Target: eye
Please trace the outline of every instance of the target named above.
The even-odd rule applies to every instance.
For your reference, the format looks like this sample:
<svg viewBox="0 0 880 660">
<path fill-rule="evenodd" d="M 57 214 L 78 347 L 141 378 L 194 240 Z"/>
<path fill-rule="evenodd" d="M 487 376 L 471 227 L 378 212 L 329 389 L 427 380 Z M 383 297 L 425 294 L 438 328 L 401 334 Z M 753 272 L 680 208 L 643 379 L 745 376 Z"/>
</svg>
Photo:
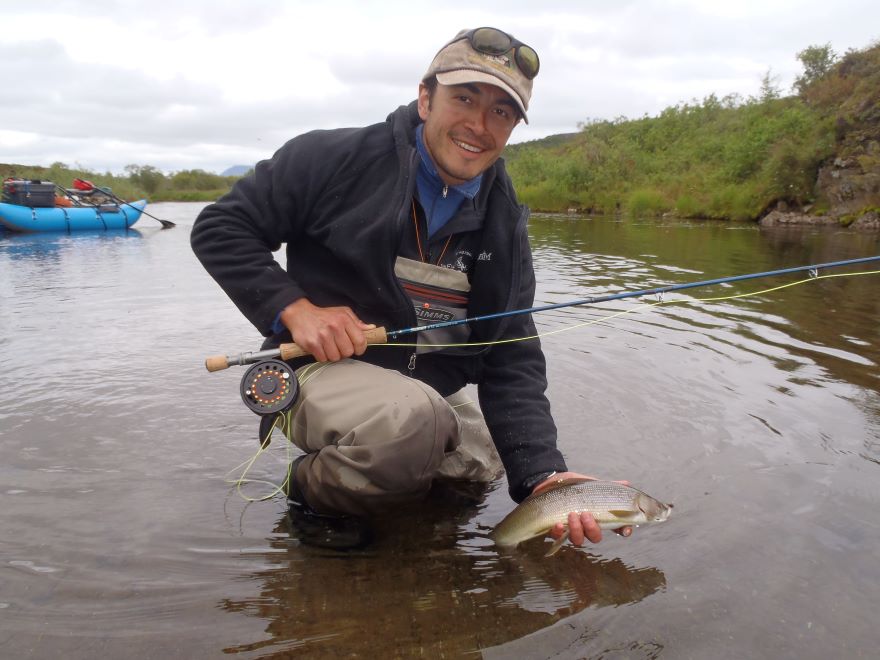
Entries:
<svg viewBox="0 0 880 660">
<path fill-rule="evenodd" d="M 505 126 L 514 126 L 518 118 L 518 114 L 513 111 L 513 109 L 507 106 L 498 106 L 493 109 L 493 114 L 497 119 L 500 122 Z"/>
<path fill-rule="evenodd" d="M 457 98 L 459 102 L 468 104 L 471 103 L 471 97 L 467 95 L 462 94 L 457 97 Z"/>
</svg>

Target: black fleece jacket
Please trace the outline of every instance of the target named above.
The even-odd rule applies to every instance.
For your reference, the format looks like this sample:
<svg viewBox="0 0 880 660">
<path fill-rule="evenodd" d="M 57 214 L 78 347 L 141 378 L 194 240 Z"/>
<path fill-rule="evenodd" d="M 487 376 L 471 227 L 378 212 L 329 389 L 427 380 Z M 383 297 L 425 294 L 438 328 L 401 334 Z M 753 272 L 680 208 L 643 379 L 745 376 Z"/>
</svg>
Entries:
<svg viewBox="0 0 880 660">
<path fill-rule="evenodd" d="M 199 260 L 243 313 L 267 339 L 265 347 L 289 340 L 289 335 L 270 336 L 274 320 L 285 306 L 304 296 L 317 306 L 347 305 L 364 321 L 395 330 L 418 325 L 413 307 L 393 272 L 394 261 L 414 240 L 411 213 L 418 161 L 414 131 L 420 120 L 415 102 L 392 113 L 385 122 L 362 128 L 310 132 L 288 141 L 271 159 L 258 163 L 253 174 L 240 180 L 227 195 L 203 210 L 192 229 L 191 244 Z M 477 383 L 480 405 L 506 471 L 511 497 L 518 502 L 530 493 L 522 482 L 540 473 L 567 469 L 556 444 L 556 429 L 546 397 L 546 365 L 538 339 L 451 351 L 440 351 L 419 355 L 414 369 L 410 370 L 410 349 L 369 349 L 360 359 L 419 378 L 447 396 L 469 383 Z M 468 273 L 472 285 L 468 315 L 473 316 L 533 307 L 535 281 L 527 233 L 528 210 L 519 204 L 500 159 L 484 175 L 483 187 L 476 201 L 482 218 L 476 229 L 452 237 L 473 257 Z M 484 342 L 536 335 L 530 314 L 471 323 L 471 341 Z M 270 253 L 286 242 L 287 272 Z"/>
</svg>

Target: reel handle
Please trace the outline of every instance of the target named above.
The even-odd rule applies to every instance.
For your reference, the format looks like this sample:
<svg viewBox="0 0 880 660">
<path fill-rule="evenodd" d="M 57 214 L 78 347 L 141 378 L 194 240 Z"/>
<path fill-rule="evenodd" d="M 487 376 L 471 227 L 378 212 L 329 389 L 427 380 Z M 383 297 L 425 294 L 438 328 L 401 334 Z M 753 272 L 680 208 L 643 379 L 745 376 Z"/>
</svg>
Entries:
<svg viewBox="0 0 880 660">
<path fill-rule="evenodd" d="M 295 343 L 286 343 L 280 345 L 278 349 L 272 349 L 264 351 L 245 353 L 237 355 L 217 355 L 208 357 L 205 361 L 205 367 L 210 373 L 226 369 L 230 366 L 252 364 L 264 359 L 280 358 L 286 360 L 310 354 Z M 364 332 L 368 344 L 387 344 L 387 335 L 384 327 L 378 327 Z"/>
</svg>

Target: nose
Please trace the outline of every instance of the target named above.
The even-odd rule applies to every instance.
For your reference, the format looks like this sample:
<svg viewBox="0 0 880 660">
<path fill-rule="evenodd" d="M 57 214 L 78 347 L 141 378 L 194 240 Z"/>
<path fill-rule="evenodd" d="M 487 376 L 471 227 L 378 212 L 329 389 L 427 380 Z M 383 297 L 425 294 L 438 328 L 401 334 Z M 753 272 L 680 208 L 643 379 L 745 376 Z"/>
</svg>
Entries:
<svg viewBox="0 0 880 660">
<path fill-rule="evenodd" d="M 466 123 L 467 127 L 476 135 L 482 135 L 486 133 L 486 128 L 487 124 L 485 111 L 481 108 L 476 108 L 469 116 Z"/>
</svg>

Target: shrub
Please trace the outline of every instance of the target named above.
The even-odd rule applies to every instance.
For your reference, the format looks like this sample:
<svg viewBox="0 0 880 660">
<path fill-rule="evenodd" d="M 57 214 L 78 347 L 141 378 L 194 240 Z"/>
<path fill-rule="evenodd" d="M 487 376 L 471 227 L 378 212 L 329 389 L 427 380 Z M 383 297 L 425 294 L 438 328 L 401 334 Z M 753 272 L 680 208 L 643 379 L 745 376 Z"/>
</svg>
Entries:
<svg viewBox="0 0 880 660">
<path fill-rule="evenodd" d="M 661 215 L 664 211 L 669 210 L 670 206 L 663 194 L 658 191 L 651 189 L 640 189 L 629 194 L 626 201 L 626 209 L 628 214 L 635 217 L 650 216 Z"/>
<path fill-rule="evenodd" d="M 700 206 L 693 196 L 687 194 L 683 194 L 678 197 L 675 204 L 675 209 L 678 214 L 683 217 L 688 218 L 700 217 L 702 214 L 700 210 Z"/>
</svg>

